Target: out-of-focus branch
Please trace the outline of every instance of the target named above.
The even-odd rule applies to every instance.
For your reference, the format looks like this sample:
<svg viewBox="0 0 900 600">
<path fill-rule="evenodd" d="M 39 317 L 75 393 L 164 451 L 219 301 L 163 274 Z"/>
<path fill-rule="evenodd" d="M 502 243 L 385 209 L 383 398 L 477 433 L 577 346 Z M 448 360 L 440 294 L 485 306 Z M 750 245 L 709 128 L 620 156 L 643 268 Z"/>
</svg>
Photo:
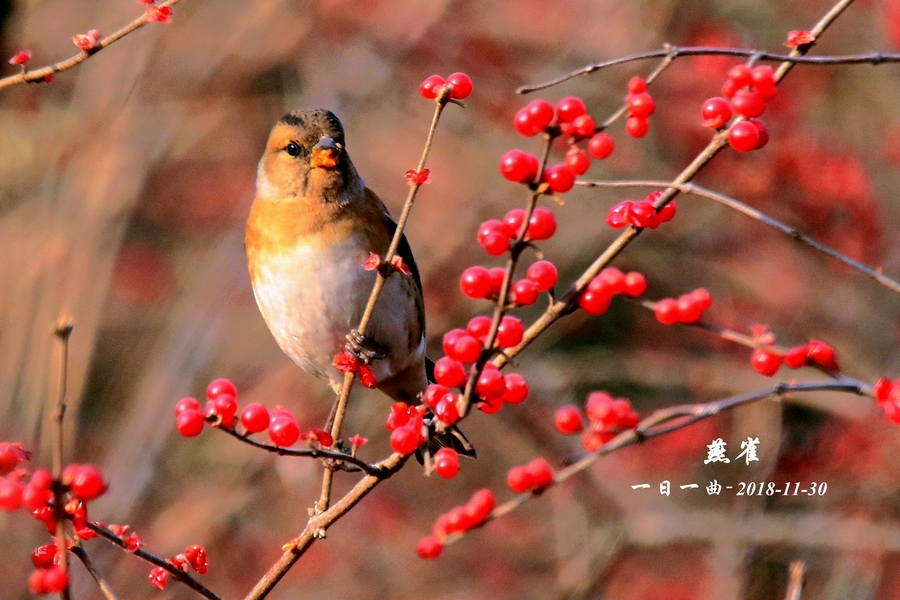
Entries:
<svg viewBox="0 0 900 600">
<path fill-rule="evenodd" d="M 801 560 L 791 561 L 789 569 L 789 580 L 785 600 L 800 600 L 805 572 L 805 563 Z"/>
<path fill-rule="evenodd" d="M 0 89 L 18 84 L 40 82 L 45 78 L 59 72 L 71 69 L 103 49 L 150 22 L 148 13 L 145 13 L 133 21 L 110 35 L 100 39 L 90 50 L 84 51 L 62 61 L 36 69 L 24 70 L 19 74 L 5 77 L 0 80 Z M 176 4 L 179 0 L 167 0 L 156 6 L 159 8 L 170 7 Z"/>
<path fill-rule="evenodd" d="M 54 333 L 59 343 L 59 353 L 58 398 L 52 417 L 55 431 L 52 460 L 53 472 L 55 481 L 53 486 L 55 511 L 57 511 L 57 519 L 55 531 L 55 541 L 62 571 L 67 572 L 69 567 L 66 543 L 65 527 L 66 521 L 63 506 L 64 490 L 60 481 L 63 467 L 64 435 L 64 419 L 66 411 L 67 401 L 68 357 L 69 340 L 73 329 L 73 320 L 67 316 L 61 316 L 55 325 Z M 70 596 L 68 585 L 61 592 L 61 600 L 67 600 Z"/>
<path fill-rule="evenodd" d="M 76 545 L 71 548 L 71 552 L 80 559 L 83 564 L 97 584 L 106 600 L 118 600 L 118 598 L 108 583 L 90 559 L 83 547 Z"/>
</svg>

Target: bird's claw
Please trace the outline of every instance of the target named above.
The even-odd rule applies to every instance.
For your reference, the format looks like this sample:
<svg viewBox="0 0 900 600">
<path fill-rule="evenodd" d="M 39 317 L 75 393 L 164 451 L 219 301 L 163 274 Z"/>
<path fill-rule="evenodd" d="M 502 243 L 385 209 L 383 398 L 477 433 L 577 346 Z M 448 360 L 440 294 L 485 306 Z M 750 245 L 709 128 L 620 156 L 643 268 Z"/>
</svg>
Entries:
<svg viewBox="0 0 900 600">
<path fill-rule="evenodd" d="M 370 364 L 372 360 L 380 360 L 386 358 L 386 352 L 379 346 L 354 329 L 346 336 L 347 342 L 345 349 L 355 358 L 366 365 Z"/>
</svg>

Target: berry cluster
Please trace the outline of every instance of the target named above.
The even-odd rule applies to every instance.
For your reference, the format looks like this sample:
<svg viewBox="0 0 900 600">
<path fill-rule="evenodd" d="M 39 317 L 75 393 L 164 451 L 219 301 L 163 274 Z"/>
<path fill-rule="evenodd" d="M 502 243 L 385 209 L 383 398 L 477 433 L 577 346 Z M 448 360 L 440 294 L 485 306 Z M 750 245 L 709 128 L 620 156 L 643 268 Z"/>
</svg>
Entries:
<svg viewBox="0 0 900 600">
<path fill-rule="evenodd" d="M 539 457 L 524 465 L 515 466 L 510 469 L 507 474 L 507 485 L 512 492 L 517 494 L 530 493 L 539 493 L 552 484 L 555 476 L 552 468 L 546 460 Z"/>
<path fill-rule="evenodd" d="M 392 449 L 399 454 L 408 455 L 417 450 L 421 444 L 425 442 L 423 431 L 424 418 L 426 411 L 425 405 L 410 406 L 403 402 L 398 402 L 391 405 L 386 423 L 387 430 L 391 431 L 390 442 Z"/>
<path fill-rule="evenodd" d="M 782 364 L 792 369 L 798 369 L 808 365 L 824 369 L 831 372 L 839 371 L 835 349 L 825 342 L 817 339 L 811 339 L 807 344 L 795 346 L 782 353 L 770 347 L 759 347 L 753 350 L 750 361 L 754 370 L 763 375 L 770 377 L 777 373 Z M 774 338 L 770 332 L 764 332 L 755 336 L 756 342 L 770 346 L 774 343 Z"/>
<path fill-rule="evenodd" d="M 234 430 L 239 420 L 246 434 L 259 433 L 268 429 L 269 437 L 272 443 L 279 447 L 290 447 L 300 439 L 326 447 L 333 446 L 332 436 L 328 432 L 318 429 L 310 429 L 302 432 L 296 418 L 291 411 L 278 404 L 270 411 L 260 403 L 250 403 L 245 406 L 238 417 L 237 389 L 229 379 L 220 378 L 212 381 L 206 389 L 207 403 L 204 411 L 198 400 L 192 397 L 185 397 L 178 401 L 175 406 L 176 426 L 180 434 L 186 437 L 192 437 L 200 434 L 207 423 L 213 426 Z"/>
<path fill-rule="evenodd" d="M 629 116 L 625 124 L 626 132 L 634 138 L 644 137 L 649 132 L 649 125 L 647 120 L 653 113 L 655 109 L 655 103 L 652 97 L 647 91 L 646 81 L 642 78 L 635 76 L 628 83 L 628 93 L 625 98 Z"/>
<path fill-rule="evenodd" d="M 503 220 L 491 219 L 483 222 L 479 227 L 477 237 L 479 243 L 490 256 L 499 256 L 510 250 L 510 242 L 518 239 L 524 225 L 527 214 L 523 209 L 512 209 L 504 216 Z M 557 227 L 555 215 L 548 209 L 538 207 L 533 210 L 528 222 L 524 237 L 524 241 L 540 241 L 547 240 L 555 234 Z"/>
<path fill-rule="evenodd" d="M 669 201 L 666 205 L 657 210 L 654 204 L 661 197 L 662 192 L 656 191 L 649 194 L 642 201 L 626 200 L 616 204 L 609 211 L 607 217 L 607 223 L 610 227 L 618 229 L 629 225 L 640 228 L 656 229 L 661 224 L 669 221 L 675 216 L 677 208 L 674 200 Z"/>
<path fill-rule="evenodd" d="M 635 427 L 639 421 L 639 416 L 633 409 L 629 401 L 624 398 L 614 398 L 606 392 L 598 391 L 591 393 L 588 397 L 585 406 L 585 413 L 590 423 L 585 431 L 582 415 L 577 407 L 568 405 L 557 410 L 555 417 L 555 424 L 558 431 L 564 435 L 574 435 L 584 432 L 582 439 L 583 447 L 589 451 L 597 450 L 623 430 Z"/>
<path fill-rule="evenodd" d="M 579 306 L 589 314 L 597 316 L 605 313 L 610 306 L 613 296 L 621 294 L 631 297 L 637 297 L 645 292 L 647 285 L 646 278 L 640 272 L 630 272 L 626 274 L 614 267 L 607 267 L 591 280 L 578 299 Z"/>
<path fill-rule="evenodd" d="M 777 94 L 774 72 L 770 66 L 764 65 L 753 67 L 742 64 L 734 66 L 729 72 L 727 79 L 722 88 L 724 98 L 716 97 L 708 99 L 701 108 L 701 115 L 705 126 L 717 129 L 725 127 L 734 114 L 744 119 L 731 126 L 728 133 L 729 144 L 738 152 L 747 152 L 765 147 L 769 138 L 766 126 L 759 118 L 765 111 L 767 102 L 771 101 Z"/>
<path fill-rule="evenodd" d="M 438 517 L 432 529 L 432 535 L 422 538 L 417 545 L 417 554 L 424 559 L 433 559 L 439 557 L 443 549 L 444 542 L 449 535 L 456 533 L 463 533 L 483 524 L 496 505 L 494 494 L 488 489 L 482 489 L 475 492 L 471 498 L 465 505 L 455 507 Z"/>
<path fill-rule="evenodd" d="M 173 558 L 166 560 L 170 565 L 183 572 L 187 572 L 190 567 L 201 575 L 207 573 L 209 565 L 208 557 L 206 549 L 201 545 L 194 544 L 187 547 L 183 553 L 180 553 Z M 169 571 L 162 567 L 155 567 L 149 571 L 148 579 L 149 583 L 158 589 L 162 590 L 166 587 L 169 577 Z"/>
<path fill-rule="evenodd" d="M 699 288 L 676 299 L 666 298 L 657 301 L 654 308 L 654 314 L 660 323 L 667 325 L 678 323 L 695 323 L 701 318 L 703 313 L 711 306 L 712 301 L 709 291 L 703 288 Z"/>
<path fill-rule="evenodd" d="M 439 75 L 435 74 L 428 77 L 420 83 L 420 94 L 426 99 L 435 99 L 439 97 L 444 89 L 448 89 L 448 94 L 450 99 L 461 100 L 469 96 L 473 88 L 473 84 L 471 79 L 467 74 L 458 72 L 452 74 L 445 79 Z"/>
</svg>

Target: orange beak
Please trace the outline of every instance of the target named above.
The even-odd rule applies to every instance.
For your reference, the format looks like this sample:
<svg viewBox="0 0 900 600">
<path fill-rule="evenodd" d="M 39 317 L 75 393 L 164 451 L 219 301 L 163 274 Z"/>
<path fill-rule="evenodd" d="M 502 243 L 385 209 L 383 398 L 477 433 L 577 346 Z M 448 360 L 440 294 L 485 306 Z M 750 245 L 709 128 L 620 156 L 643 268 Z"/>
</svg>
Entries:
<svg viewBox="0 0 900 600">
<path fill-rule="evenodd" d="M 338 162 L 338 158 L 342 150 L 341 145 L 337 143 L 330 137 L 324 137 L 311 149 L 310 160 L 310 166 L 313 168 L 321 167 L 330 169 L 335 167 Z"/>
</svg>

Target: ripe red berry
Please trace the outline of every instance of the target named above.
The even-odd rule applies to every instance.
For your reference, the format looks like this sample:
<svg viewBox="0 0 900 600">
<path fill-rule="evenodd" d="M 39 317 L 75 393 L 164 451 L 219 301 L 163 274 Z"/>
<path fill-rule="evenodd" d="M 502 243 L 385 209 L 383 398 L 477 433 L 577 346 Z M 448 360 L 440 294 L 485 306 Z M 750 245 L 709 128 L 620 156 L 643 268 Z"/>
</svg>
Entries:
<svg viewBox="0 0 900 600">
<path fill-rule="evenodd" d="M 202 407 L 198 400 L 192 397 L 185 397 L 180 400 L 176 403 L 175 410 L 175 415 L 176 417 L 186 410 L 202 411 Z"/>
<path fill-rule="evenodd" d="M 269 437 L 273 444 L 280 447 L 288 447 L 293 445 L 299 439 L 300 433 L 299 425 L 295 419 L 287 416 L 280 415 L 271 417 L 269 428 Z"/>
<path fill-rule="evenodd" d="M 201 433 L 205 424 L 205 418 L 203 414 L 200 410 L 187 409 L 181 412 L 176 418 L 176 427 L 180 434 L 186 437 L 193 437 Z"/>
<path fill-rule="evenodd" d="M 764 122 L 757 118 L 751 118 L 747 121 L 751 123 L 757 127 L 759 135 L 759 142 L 756 149 L 760 149 L 767 145 L 769 140 L 769 136 L 767 128 Z"/>
<path fill-rule="evenodd" d="M 498 232 L 492 232 L 483 237 L 479 236 L 479 240 L 480 244 L 488 254 L 495 257 L 504 254 L 509 248 L 509 239 L 505 234 Z"/>
<path fill-rule="evenodd" d="M 501 321 L 497 333 L 496 342 L 499 347 L 504 348 L 508 348 L 516 346 L 522 341 L 524 333 L 524 327 L 520 319 L 506 314 Z"/>
<path fill-rule="evenodd" d="M 811 339 L 808 345 L 809 359 L 817 363 L 826 369 L 832 371 L 838 371 L 839 369 L 836 359 L 836 354 L 833 348 L 825 342 L 815 339 Z"/>
<path fill-rule="evenodd" d="M 485 488 L 475 492 L 465 507 L 467 513 L 472 522 L 476 524 L 483 522 L 496 506 L 496 500 L 492 491 Z"/>
<path fill-rule="evenodd" d="M 607 292 L 596 291 L 587 290 L 580 295 L 578 302 L 581 308 L 591 315 L 596 316 L 604 314 L 609 308 L 611 304 L 611 297 Z"/>
<path fill-rule="evenodd" d="M 516 404 L 521 403 L 526 399 L 529 392 L 529 388 L 527 382 L 524 377 L 517 373 L 509 373 L 504 377 L 506 390 L 502 397 L 503 403 Z"/>
<path fill-rule="evenodd" d="M 554 477 L 554 473 L 552 468 L 544 458 L 537 458 L 526 465 L 525 468 L 531 476 L 533 491 L 540 491 L 553 483 Z"/>
<path fill-rule="evenodd" d="M 539 291 L 547 291 L 553 288 L 558 280 L 558 270 L 552 262 L 544 260 L 540 260 L 530 265 L 526 273 L 526 278 L 534 283 Z"/>
<path fill-rule="evenodd" d="M 550 210 L 540 207 L 538 207 L 533 210 L 529 223 L 526 238 L 530 240 L 546 240 L 553 236 L 557 228 L 557 223 L 554 215 Z"/>
<path fill-rule="evenodd" d="M 759 130 L 754 124 L 747 121 L 744 121 L 733 124 L 728 133 L 729 144 L 738 152 L 748 152 L 759 148 L 760 139 Z"/>
<path fill-rule="evenodd" d="M 721 94 L 726 98 L 732 98 L 740 88 L 732 79 L 727 79 L 723 84 L 721 90 Z"/>
<path fill-rule="evenodd" d="M 651 95 L 645 92 L 634 94 L 629 94 L 626 100 L 628 105 L 629 114 L 633 117 L 641 119 L 646 119 L 653 114 L 655 107 L 655 103 Z"/>
<path fill-rule="evenodd" d="M 625 128 L 627 133 L 634 138 L 642 138 L 649 132 L 649 126 L 646 119 L 632 116 L 626 120 Z"/>
<path fill-rule="evenodd" d="M 459 456 L 457 452 L 450 448 L 441 448 L 434 455 L 435 469 L 439 476 L 449 479 L 456 476 L 460 468 L 459 461 Z"/>
<path fill-rule="evenodd" d="M 679 318 L 679 312 L 677 304 L 677 301 L 671 298 L 665 298 L 656 302 L 654 312 L 656 317 L 659 322 L 666 325 L 670 325 L 678 322 Z"/>
<path fill-rule="evenodd" d="M 636 297 L 642 295 L 646 291 L 647 283 L 645 276 L 639 272 L 630 272 L 625 275 L 623 282 L 623 293 L 631 297 Z"/>
<path fill-rule="evenodd" d="M 0 477 L 0 510 L 8 512 L 13 512 L 18 510 L 22 504 L 22 498 L 24 487 L 21 482 L 13 478 Z"/>
<path fill-rule="evenodd" d="M 571 123 L 578 117 L 586 113 L 587 111 L 585 104 L 579 97 L 565 97 L 559 101 L 556 106 L 556 115 L 559 121 Z"/>
<path fill-rule="evenodd" d="M 551 191 L 557 193 L 564 193 L 570 190 L 574 186 L 575 180 L 575 174 L 569 166 L 565 164 L 559 164 L 546 168 L 543 174 L 542 179 L 548 186 Z"/>
<path fill-rule="evenodd" d="M 441 554 L 443 549 L 443 545 L 437 537 L 433 536 L 427 536 L 420 539 L 416 547 L 416 551 L 419 557 L 423 559 L 437 559 Z"/>
<path fill-rule="evenodd" d="M 703 120 L 703 125 L 715 129 L 719 129 L 728 123 L 732 116 L 732 111 L 731 104 L 724 98 L 718 97 L 714 97 L 705 101 L 701 109 L 701 116 Z"/>
<path fill-rule="evenodd" d="M 263 431 L 269 426 L 270 418 L 268 410 L 261 403 L 255 402 L 245 406 L 241 413 L 240 420 L 245 430 L 249 433 L 257 433 Z"/>
<path fill-rule="evenodd" d="M 448 392 L 439 400 L 434 410 L 435 414 L 439 421 L 448 425 L 452 425 L 458 421 L 460 417 L 458 406 L 458 395 Z"/>
<path fill-rule="evenodd" d="M 0 442 L 0 475 L 6 475 L 12 471 L 23 461 L 28 459 L 30 455 L 19 443 Z"/>
<path fill-rule="evenodd" d="M 410 420 L 411 416 L 411 408 L 404 402 L 394 402 L 389 409 L 389 414 L 386 423 L 386 428 L 391 431 L 392 431 L 407 424 Z"/>
<path fill-rule="evenodd" d="M 900 405 L 896 399 L 890 399 L 882 404 L 882 408 L 888 420 L 895 424 L 900 425 Z"/>
<path fill-rule="evenodd" d="M 633 76 L 629 81 L 627 85 L 627 89 L 630 94 L 637 94 L 641 93 L 646 92 L 647 88 L 646 81 L 642 78 L 638 76 Z"/>
<path fill-rule="evenodd" d="M 765 348 L 759 348 L 754 350 L 751 356 L 751 366 L 760 374 L 771 377 L 779 370 L 782 362 L 782 357 L 773 351 Z"/>
<path fill-rule="evenodd" d="M 774 69 L 768 65 L 758 65 L 751 70 L 751 81 L 754 88 L 758 91 L 764 94 L 775 89 L 775 84 Z"/>
<path fill-rule="evenodd" d="M 752 72 L 750 67 L 745 64 L 738 64 L 731 68 L 728 73 L 728 79 L 732 81 L 736 88 L 740 89 L 752 84 Z"/>
<path fill-rule="evenodd" d="M 54 566 L 44 571 L 43 585 L 47 594 L 52 594 L 61 592 L 68 587 L 69 582 L 68 577 L 68 573 L 58 566 Z"/>
<path fill-rule="evenodd" d="M 593 289 L 600 291 L 604 291 L 610 296 L 624 292 L 625 276 L 622 271 L 615 267 L 605 267 L 598 275 L 595 279 L 597 283 Z M 588 289 L 592 289 L 590 285 Z"/>
<path fill-rule="evenodd" d="M 462 292 L 468 297 L 474 299 L 481 299 L 487 296 L 491 286 L 491 279 L 487 269 L 480 266 L 474 266 L 465 270 L 462 275 L 460 281 L 460 287 Z"/>
<path fill-rule="evenodd" d="M 759 93 L 746 90 L 738 90 L 731 100 L 731 104 L 736 114 L 745 117 L 760 117 L 765 111 L 765 103 L 762 97 Z"/>
<path fill-rule="evenodd" d="M 536 156 L 518 149 L 513 149 L 504 154 L 501 158 L 500 163 L 500 171 L 504 178 L 515 183 L 530 183 L 536 178 L 540 168 L 540 163 Z"/>
<path fill-rule="evenodd" d="M 458 72 L 452 74 L 447 78 L 446 85 L 451 86 L 450 98 L 460 100 L 464 99 L 469 96 L 473 88 L 473 84 L 471 79 L 467 74 Z"/>
<path fill-rule="evenodd" d="M 459 387 L 465 384 L 467 378 L 465 369 L 462 363 L 458 361 L 445 356 L 435 363 L 434 373 L 436 382 L 448 388 Z"/>
<path fill-rule="evenodd" d="M 495 267 L 488 270 L 488 274 L 490 279 L 490 287 L 487 296 L 489 298 L 497 298 L 499 296 L 506 273 L 505 269 L 501 267 Z"/>
<path fill-rule="evenodd" d="M 36 547 L 31 556 L 32 562 L 36 569 L 47 569 L 53 566 L 55 557 L 57 554 L 57 546 L 54 544 L 46 544 Z"/>
<path fill-rule="evenodd" d="M 894 389 L 894 384 L 887 377 L 882 377 L 877 380 L 873 386 L 873 392 L 875 400 L 880 405 L 889 399 Z M 787 364 L 787 359 L 785 359 L 785 363 Z"/>
<path fill-rule="evenodd" d="M 484 370 L 481 374 L 476 385 L 476 391 L 481 398 L 490 400 L 502 398 L 506 391 L 505 378 L 498 370 Z"/>
<path fill-rule="evenodd" d="M 576 137 L 583 138 L 588 138 L 594 134 L 596 127 L 595 120 L 590 115 L 584 114 L 575 118 L 572 122 L 573 133 Z"/>
<path fill-rule="evenodd" d="M 463 335 L 467 335 L 467 333 L 464 329 L 456 328 L 445 333 L 442 339 L 442 349 L 445 355 L 451 356 L 451 358 L 458 358 L 452 355 L 456 341 Z"/>
<path fill-rule="evenodd" d="M 435 74 L 426 78 L 420 85 L 420 94 L 426 99 L 435 99 L 437 96 L 440 90 L 445 84 L 444 78 L 439 75 Z"/>
<path fill-rule="evenodd" d="M 514 283 L 510 291 L 510 300 L 515 303 L 522 306 L 529 306 L 535 303 L 539 296 L 540 292 L 536 284 L 532 281 L 528 279 L 522 279 Z"/>
<path fill-rule="evenodd" d="M 543 99 L 536 99 L 518 111 L 515 120 L 514 125 L 517 132 L 524 136 L 529 137 L 541 132 L 545 130 L 550 124 L 554 115 L 554 110 L 552 105 L 547 101 Z"/>
<path fill-rule="evenodd" d="M 521 209 L 512 209 L 504 217 L 503 221 L 508 237 L 517 239 L 525 219 L 526 212 Z"/>
<path fill-rule="evenodd" d="M 211 414 L 219 416 L 224 426 L 230 426 L 234 421 L 237 412 L 238 406 L 236 398 L 229 394 L 221 394 L 211 401 L 212 406 L 207 406 L 207 417 Z"/>
<path fill-rule="evenodd" d="M 86 464 L 73 464 L 66 467 L 63 472 L 61 478 L 64 484 L 68 485 L 72 494 L 80 500 L 86 502 L 95 499 L 101 495 L 107 490 L 108 486 L 99 470 L 92 465 Z"/>
<path fill-rule="evenodd" d="M 523 466 L 515 466 L 507 472 L 507 484 L 509 488 L 513 493 L 520 494 L 531 491 L 533 484 L 532 474 Z"/>
<path fill-rule="evenodd" d="M 213 400 L 217 397 L 223 394 L 228 394 L 236 398 L 238 395 L 235 385 L 228 379 L 224 378 L 214 379 L 208 386 L 207 391 L 207 400 Z"/>
<path fill-rule="evenodd" d="M 492 326 L 492 320 L 486 316 L 477 316 L 472 318 L 467 325 L 467 332 L 479 342 L 479 343 L 484 344 Z"/>
<path fill-rule="evenodd" d="M 421 436 L 419 431 L 415 430 L 411 427 L 407 426 L 403 426 L 392 431 L 390 438 L 390 444 L 393 450 L 399 454 L 407 455 L 412 453 L 418 448 Z"/>
<path fill-rule="evenodd" d="M 614 141 L 607 133 L 599 132 L 592 136 L 588 143 L 588 150 L 591 156 L 597 159 L 604 159 L 611 155 L 614 149 Z"/>
<path fill-rule="evenodd" d="M 809 353 L 808 346 L 804 345 L 792 347 L 785 355 L 783 360 L 785 365 L 792 369 L 796 369 L 801 368 L 806 365 Z"/>
<path fill-rule="evenodd" d="M 583 151 L 574 146 L 572 146 L 567 152 L 565 159 L 565 165 L 576 175 L 582 175 L 588 171 L 590 167 L 590 157 Z"/>
<path fill-rule="evenodd" d="M 712 299 L 709 291 L 704 288 L 697 288 L 688 295 L 700 306 L 701 311 L 705 311 L 712 305 Z"/>
<path fill-rule="evenodd" d="M 558 431 L 564 435 L 573 435 L 583 431 L 583 423 L 580 411 L 575 406 L 563 406 L 556 411 L 555 416 L 555 425 Z"/>
<path fill-rule="evenodd" d="M 482 351 L 482 345 L 474 337 L 463 331 L 463 335 L 459 336 L 456 340 L 451 351 L 447 355 L 465 364 L 470 364 L 477 361 Z"/>
<path fill-rule="evenodd" d="M 678 320 L 683 323 L 694 323 L 698 321 L 702 315 L 703 311 L 702 307 L 694 298 L 689 295 L 684 295 L 677 300 L 676 303 L 678 314 Z"/>
</svg>

